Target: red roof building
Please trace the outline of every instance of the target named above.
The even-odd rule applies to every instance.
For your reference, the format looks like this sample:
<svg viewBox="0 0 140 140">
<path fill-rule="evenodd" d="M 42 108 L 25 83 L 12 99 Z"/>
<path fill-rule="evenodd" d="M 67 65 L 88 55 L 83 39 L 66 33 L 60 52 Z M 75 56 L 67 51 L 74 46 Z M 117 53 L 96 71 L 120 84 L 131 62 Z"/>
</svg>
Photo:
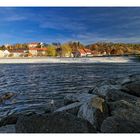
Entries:
<svg viewBox="0 0 140 140">
<path fill-rule="evenodd" d="M 28 46 L 30 48 L 38 47 L 37 46 L 41 43 L 35 42 L 31 42 L 33 43 L 29 43 Z"/>
</svg>

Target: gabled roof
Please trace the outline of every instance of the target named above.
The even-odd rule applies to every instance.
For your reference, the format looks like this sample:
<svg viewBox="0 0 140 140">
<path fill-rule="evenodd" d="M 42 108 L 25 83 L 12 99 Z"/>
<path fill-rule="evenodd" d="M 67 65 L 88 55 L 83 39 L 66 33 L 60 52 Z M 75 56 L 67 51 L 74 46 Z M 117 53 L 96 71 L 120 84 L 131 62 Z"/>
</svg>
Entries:
<svg viewBox="0 0 140 140">
<path fill-rule="evenodd" d="M 86 54 L 86 52 L 82 49 L 78 49 L 78 51 L 82 54 Z"/>
<path fill-rule="evenodd" d="M 87 53 L 91 53 L 93 52 L 89 49 L 84 48 L 84 51 Z"/>
<path fill-rule="evenodd" d="M 24 53 L 24 50 L 11 50 L 10 53 Z"/>
</svg>

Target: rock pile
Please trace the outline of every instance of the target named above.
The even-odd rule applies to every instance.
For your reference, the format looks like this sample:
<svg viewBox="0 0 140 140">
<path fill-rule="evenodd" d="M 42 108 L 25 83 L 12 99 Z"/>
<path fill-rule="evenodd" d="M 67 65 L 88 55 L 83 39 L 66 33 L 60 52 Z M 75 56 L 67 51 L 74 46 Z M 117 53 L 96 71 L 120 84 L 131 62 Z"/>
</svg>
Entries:
<svg viewBox="0 0 140 140">
<path fill-rule="evenodd" d="M 24 115 L 20 116 L 17 118 L 12 118 L 12 121 L 7 120 L 3 121 L 3 124 L 10 124 L 15 123 L 16 132 L 21 133 L 96 133 L 136 133 L 140 132 L 140 75 L 139 74 L 135 75 L 132 75 L 125 77 L 118 78 L 104 81 L 96 85 L 89 93 L 75 94 L 69 94 L 65 96 L 64 101 L 65 106 L 57 109 L 52 113 L 39 115 L 38 114 Z"/>
</svg>

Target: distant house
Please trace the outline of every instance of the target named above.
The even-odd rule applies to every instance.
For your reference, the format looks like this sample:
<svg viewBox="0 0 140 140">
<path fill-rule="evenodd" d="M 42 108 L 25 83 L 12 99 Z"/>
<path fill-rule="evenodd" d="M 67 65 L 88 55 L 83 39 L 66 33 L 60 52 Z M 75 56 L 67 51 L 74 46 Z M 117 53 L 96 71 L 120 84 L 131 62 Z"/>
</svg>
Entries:
<svg viewBox="0 0 140 140">
<path fill-rule="evenodd" d="M 2 50 L 0 50 L 0 57 L 4 57 L 4 51 Z"/>
<path fill-rule="evenodd" d="M 79 57 L 86 57 L 87 54 L 86 53 L 84 50 L 85 49 L 78 49 Z"/>
<path fill-rule="evenodd" d="M 29 53 L 33 56 L 42 56 L 46 55 L 48 49 L 46 48 L 29 48 Z"/>
<path fill-rule="evenodd" d="M 95 56 L 100 56 L 101 55 L 100 52 L 99 52 L 95 50 L 93 52 L 92 50 L 92 55 Z"/>
<path fill-rule="evenodd" d="M 107 54 L 106 51 L 102 51 L 101 53 L 102 55 L 106 55 Z"/>
<path fill-rule="evenodd" d="M 23 57 L 24 55 L 24 50 L 12 50 L 11 52 L 10 50 L 10 55 L 8 56 L 13 57 Z"/>
<path fill-rule="evenodd" d="M 39 45 L 41 44 L 37 42 L 33 42 L 28 44 L 27 44 L 29 48 L 34 48 L 38 46 Z"/>
<path fill-rule="evenodd" d="M 8 57 L 10 54 L 11 53 L 7 50 L 4 50 L 3 53 L 4 53 L 4 57 Z"/>
<path fill-rule="evenodd" d="M 93 56 L 92 51 L 90 49 L 86 49 L 85 47 L 84 51 L 86 52 L 86 56 L 91 56 L 89 57 Z"/>
</svg>

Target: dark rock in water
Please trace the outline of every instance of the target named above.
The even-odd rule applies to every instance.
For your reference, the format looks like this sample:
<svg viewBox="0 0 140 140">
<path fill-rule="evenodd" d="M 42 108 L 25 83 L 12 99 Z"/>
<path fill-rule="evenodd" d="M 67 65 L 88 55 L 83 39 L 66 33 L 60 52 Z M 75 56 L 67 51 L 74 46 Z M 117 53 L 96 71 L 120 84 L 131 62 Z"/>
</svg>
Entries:
<svg viewBox="0 0 140 140">
<path fill-rule="evenodd" d="M 12 98 L 15 94 L 16 93 L 7 92 L 9 93 L 6 93 L 2 96 L 3 100 L 7 100 Z"/>
<path fill-rule="evenodd" d="M 114 89 L 110 89 L 110 91 L 109 89 L 106 95 L 105 99 L 107 102 L 111 102 L 121 100 L 125 100 L 130 102 L 137 101 L 138 98 L 132 95 L 128 94 L 125 92 L 123 92 L 119 90 Z"/>
<path fill-rule="evenodd" d="M 119 100 L 121 101 L 117 101 L 115 102 L 109 103 L 109 108 L 111 115 L 119 116 L 119 117 L 127 120 L 136 121 L 140 121 L 140 107 L 139 102 L 134 102 L 133 104 L 123 100 Z"/>
<path fill-rule="evenodd" d="M 7 92 L 9 93 L 5 93 L 1 96 L 0 97 L 0 104 L 4 103 L 5 101 L 11 99 L 14 95 L 15 97 L 15 93 Z"/>
<path fill-rule="evenodd" d="M 101 132 L 106 133 L 136 133 L 140 132 L 140 122 L 138 121 L 134 121 L 128 120 L 121 118 L 120 118 L 117 116 L 112 116 L 107 118 L 103 121 L 103 122 L 101 126 Z"/>
<path fill-rule="evenodd" d="M 21 133 L 81 133 L 96 132 L 94 128 L 86 121 L 76 117 L 76 116 L 70 114 L 65 112 L 58 112 L 48 115 L 37 115 L 27 116 L 23 116 L 20 118 L 18 120 L 16 124 L 16 132 Z"/>
<path fill-rule="evenodd" d="M 61 112 L 65 111 L 74 115 L 77 116 L 79 109 L 82 104 L 81 102 L 76 102 L 71 104 L 70 104 L 66 106 L 60 108 L 55 111 L 56 112 Z"/>
<path fill-rule="evenodd" d="M 122 90 L 127 92 L 132 95 L 139 97 L 140 97 L 140 81 L 133 81 L 135 82 L 130 82 L 125 84 L 122 86 Z"/>
<path fill-rule="evenodd" d="M 108 115 L 108 109 L 104 99 L 97 96 L 94 96 L 90 101 L 83 104 L 80 108 L 78 113 L 78 117 L 86 120 L 90 122 L 96 129 L 96 130 L 100 130 L 100 125 L 101 127 L 102 122 Z"/>
</svg>

